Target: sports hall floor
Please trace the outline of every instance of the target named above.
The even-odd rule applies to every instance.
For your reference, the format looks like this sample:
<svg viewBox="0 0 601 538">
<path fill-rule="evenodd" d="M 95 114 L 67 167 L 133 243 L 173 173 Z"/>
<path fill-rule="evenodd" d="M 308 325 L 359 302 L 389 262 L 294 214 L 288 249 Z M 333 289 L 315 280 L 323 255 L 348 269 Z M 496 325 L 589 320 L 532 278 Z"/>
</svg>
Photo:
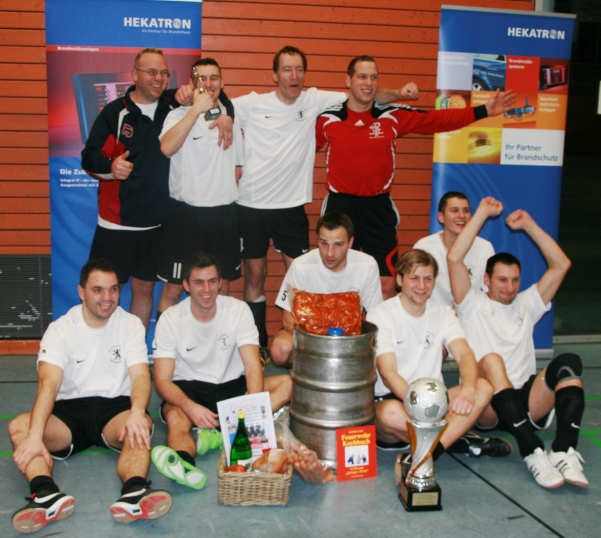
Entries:
<svg viewBox="0 0 601 538">
<path fill-rule="evenodd" d="M 115 473 L 116 454 L 100 449 L 90 450 L 55 465 L 55 479 L 61 488 L 76 498 L 76 509 L 71 517 L 51 524 L 34 535 L 38 537 L 156 537 L 201 538 L 214 536 L 227 538 L 314 537 L 461 537 L 601 537 L 601 360 L 601 345 L 578 346 L 586 367 L 584 376 L 587 401 L 578 449 L 586 460 L 585 471 L 591 485 L 587 490 L 567 484 L 555 490 L 545 490 L 536 485 L 517 452 L 502 460 L 443 455 L 436 465 L 437 479 L 442 489 L 442 512 L 406 513 L 398 499 L 394 478 L 395 453 L 378 451 L 378 478 L 313 486 L 304 483 L 297 475 L 293 476 L 289 503 L 284 507 L 236 507 L 220 505 L 217 501 L 217 470 L 219 455 L 216 450 L 197 460 L 197 465 L 209 475 L 207 486 L 200 492 L 175 484 L 151 468 L 150 477 L 155 487 L 167 488 L 174 497 L 173 509 L 164 517 L 153 521 L 140 521 L 127 525 L 115 523 L 109 513 L 109 507 L 119 496 L 120 483 Z M 23 536 L 11 527 L 11 513 L 25 505 L 24 497 L 29 494 L 27 483 L 12 462 L 12 449 L 6 429 L 9 420 L 18 413 L 30 410 L 36 393 L 35 357 L 0 357 L 0 484 L 2 495 L 0 510 L 0 538 Z M 153 412 L 156 426 L 154 444 L 164 443 L 165 428 Z M 159 399 L 153 394 L 150 411 L 156 411 Z M 448 374 L 447 384 L 456 383 L 456 374 Z M 545 434 L 545 443 L 550 446 L 552 434 Z M 275 367 L 268 365 L 267 373 L 274 373 Z"/>
</svg>

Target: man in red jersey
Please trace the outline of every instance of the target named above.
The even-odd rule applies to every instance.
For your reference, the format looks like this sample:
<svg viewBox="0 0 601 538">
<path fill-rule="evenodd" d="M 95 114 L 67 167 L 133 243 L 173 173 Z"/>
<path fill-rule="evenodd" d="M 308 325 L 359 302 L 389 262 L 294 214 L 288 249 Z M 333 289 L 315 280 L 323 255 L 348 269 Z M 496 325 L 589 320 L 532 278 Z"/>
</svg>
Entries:
<svg viewBox="0 0 601 538">
<path fill-rule="evenodd" d="M 328 193 L 321 214 L 335 210 L 347 214 L 355 225 L 355 240 L 353 248 L 371 254 L 379 264 L 384 299 L 395 296 L 394 269 L 398 252 L 397 228 L 400 220 L 397 210 L 389 194 L 394 180 L 395 164 L 396 138 L 409 133 L 430 134 L 458 129 L 483 118 L 497 115 L 510 108 L 515 100 L 515 94 L 511 91 L 494 93 L 486 104 L 473 108 L 422 111 L 403 105 L 379 105 L 374 101 L 378 87 L 378 72 L 375 60 L 369 56 L 358 56 L 350 62 L 346 79 L 349 95 L 347 102 L 322 112 L 316 125 L 317 149 L 326 146 L 327 178 Z"/>
</svg>

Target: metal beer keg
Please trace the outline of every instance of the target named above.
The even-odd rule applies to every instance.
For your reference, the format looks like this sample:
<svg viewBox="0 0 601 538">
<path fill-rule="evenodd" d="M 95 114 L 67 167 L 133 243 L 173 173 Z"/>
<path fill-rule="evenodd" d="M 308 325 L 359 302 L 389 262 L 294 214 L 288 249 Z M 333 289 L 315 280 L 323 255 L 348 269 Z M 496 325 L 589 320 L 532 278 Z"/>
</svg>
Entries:
<svg viewBox="0 0 601 538">
<path fill-rule="evenodd" d="M 374 324 L 364 321 L 362 325 L 362 334 L 355 336 L 321 336 L 294 329 L 293 365 L 291 375 L 293 382 L 293 391 L 290 409 L 290 429 L 301 442 L 315 451 L 320 459 L 336 467 L 336 448 L 335 429 L 371 423 L 375 417 L 374 386 L 376 382 L 375 353 L 377 328 Z"/>
</svg>

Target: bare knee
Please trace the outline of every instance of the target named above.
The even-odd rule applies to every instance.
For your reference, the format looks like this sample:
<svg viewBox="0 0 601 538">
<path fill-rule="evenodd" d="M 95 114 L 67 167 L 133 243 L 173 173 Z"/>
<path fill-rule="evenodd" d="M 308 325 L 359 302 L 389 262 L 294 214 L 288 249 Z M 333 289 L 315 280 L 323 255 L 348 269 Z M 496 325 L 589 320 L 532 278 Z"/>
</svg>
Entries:
<svg viewBox="0 0 601 538">
<path fill-rule="evenodd" d="M 394 297 L 396 294 L 395 279 L 391 276 L 384 276 L 386 277 L 381 276 L 380 279 L 383 298 L 385 300 Z"/>
<path fill-rule="evenodd" d="M 494 393 L 492 385 L 486 380 L 482 378 L 479 378 L 476 383 L 475 404 L 478 409 L 483 410 L 490 402 Z"/>
<path fill-rule="evenodd" d="M 478 365 L 480 377 L 482 377 L 488 381 L 492 386 L 495 393 L 503 389 L 513 387 L 507 376 L 505 368 L 505 364 L 502 357 L 495 353 L 491 353 L 486 355 L 479 361 Z"/>
<path fill-rule="evenodd" d="M 151 298 L 153 293 L 155 283 L 151 281 L 146 281 L 138 279 L 132 277 L 130 280 L 130 283 L 132 291 L 132 296 L 142 299 L 142 298 L 147 299 Z"/>
<path fill-rule="evenodd" d="M 183 410 L 175 406 L 169 406 L 168 410 L 164 408 L 163 413 L 168 430 L 175 432 L 187 432 L 192 428 L 192 423 L 190 419 Z"/>
<path fill-rule="evenodd" d="M 22 414 L 11 420 L 8 425 L 8 430 L 13 446 L 16 446 L 22 439 L 26 437 L 29 431 L 30 425 L 30 413 L 25 413 L 27 414 Z"/>
<path fill-rule="evenodd" d="M 399 430 L 405 432 L 407 431 L 406 421 L 407 417 L 402 403 L 394 400 L 385 400 L 385 401 L 378 403 L 376 407 L 376 419 L 379 426 L 385 431 L 391 433 Z"/>
<path fill-rule="evenodd" d="M 291 362 L 291 358 L 293 349 L 293 342 L 292 335 L 286 331 L 281 329 L 271 343 L 270 350 L 270 354 L 274 363 L 279 366 L 283 366 Z"/>
<path fill-rule="evenodd" d="M 183 286 L 181 285 L 170 283 L 164 283 L 161 295 L 161 299 L 168 303 L 169 306 L 172 306 L 178 303 L 183 291 Z"/>
</svg>

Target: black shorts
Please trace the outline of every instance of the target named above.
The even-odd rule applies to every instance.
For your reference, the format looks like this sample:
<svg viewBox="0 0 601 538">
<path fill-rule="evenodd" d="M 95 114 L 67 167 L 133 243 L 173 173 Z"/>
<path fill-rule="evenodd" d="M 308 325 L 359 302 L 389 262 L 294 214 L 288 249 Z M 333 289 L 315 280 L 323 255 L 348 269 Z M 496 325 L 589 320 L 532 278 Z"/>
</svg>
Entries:
<svg viewBox="0 0 601 538">
<path fill-rule="evenodd" d="M 59 400 L 55 402 L 52 414 L 66 424 L 72 435 L 72 447 L 52 454 L 55 458 L 62 459 L 81 451 L 93 445 L 109 448 L 119 451 L 119 449 L 109 446 L 103 437 L 102 430 L 111 419 L 123 412 L 131 409 L 131 400 L 129 396 L 119 396 L 114 398 L 94 397 L 87 397 L 63 400 Z"/>
<path fill-rule="evenodd" d="M 118 279 L 120 284 L 126 283 L 130 276 L 145 281 L 153 282 L 157 280 L 158 243 L 161 232 L 161 227 L 138 231 L 124 230 L 115 230 L 97 226 L 90 251 L 90 259 L 103 257 L 109 259 L 116 265 Z"/>
<path fill-rule="evenodd" d="M 246 378 L 244 375 L 236 379 L 220 384 L 215 384 L 202 381 L 190 380 L 180 380 L 174 381 L 174 384 L 179 387 L 186 396 L 193 401 L 209 409 L 214 413 L 217 413 L 217 402 L 244 395 L 247 391 L 246 382 Z M 160 409 L 161 420 L 165 421 L 163 414 L 163 407 L 166 403 L 163 399 Z"/>
<path fill-rule="evenodd" d="M 282 252 L 290 258 L 295 258 L 309 251 L 309 222 L 303 206 L 281 209 L 256 209 L 236 204 L 239 228 L 241 255 L 243 259 L 259 259 L 265 257 L 268 253 L 270 237 L 273 241 L 274 249 Z"/>
<path fill-rule="evenodd" d="M 349 216 L 354 225 L 354 238 L 353 249 L 362 251 L 374 257 L 378 264 L 381 276 L 395 276 L 395 271 L 394 267 L 398 258 L 398 241 L 397 228 L 400 223 L 400 216 L 389 194 L 384 194 L 372 197 L 365 197 L 329 192 L 324 201 L 321 214 L 333 211 L 340 211 Z"/>
<path fill-rule="evenodd" d="M 162 232 L 159 244 L 159 258 L 157 274 L 158 278 L 169 283 L 182 285 L 182 266 L 190 256 L 198 252 L 203 251 L 216 257 L 221 262 L 223 279 L 234 280 L 241 276 L 240 242 L 238 232 L 237 216 L 234 204 L 211 207 L 196 207 L 170 198 L 168 214 L 162 228 Z"/>
</svg>

